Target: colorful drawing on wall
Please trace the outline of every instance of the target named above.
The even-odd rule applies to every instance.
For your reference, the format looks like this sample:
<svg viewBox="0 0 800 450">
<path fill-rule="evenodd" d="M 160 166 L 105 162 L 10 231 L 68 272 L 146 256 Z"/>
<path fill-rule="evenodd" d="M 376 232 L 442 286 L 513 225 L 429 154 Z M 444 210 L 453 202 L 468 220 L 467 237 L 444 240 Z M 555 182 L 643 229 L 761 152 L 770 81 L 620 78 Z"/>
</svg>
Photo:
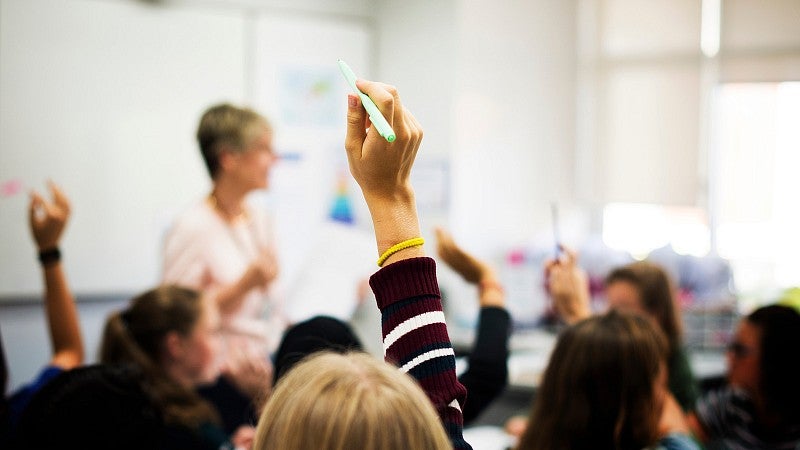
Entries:
<svg viewBox="0 0 800 450">
<path fill-rule="evenodd" d="M 331 220 L 342 223 L 353 224 L 354 220 L 353 210 L 351 200 L 349 197 L 347 176 L 340 174 L 338 178 L 336 192 L 331 210 L 329 216 Z"/>
<path fill-rule="evenodd" d="M 279 72 L 278 82 L 280 87 L 278 90 L 279 96 L 278 100 L 281 118 L 288 126 L 322 126 L 329 127 L 341 125 L 344 111 L 341 82 L 335 70 L 331 69 L 295 68 L 285 68 Z"/>
</svg>

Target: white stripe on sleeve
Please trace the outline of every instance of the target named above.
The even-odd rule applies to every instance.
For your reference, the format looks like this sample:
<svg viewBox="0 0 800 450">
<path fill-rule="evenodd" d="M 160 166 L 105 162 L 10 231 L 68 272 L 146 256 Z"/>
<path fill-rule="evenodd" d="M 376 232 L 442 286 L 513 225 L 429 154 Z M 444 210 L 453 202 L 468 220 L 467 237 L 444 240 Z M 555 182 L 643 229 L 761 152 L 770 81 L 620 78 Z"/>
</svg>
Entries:
<svg viewBox="0 0 800 450">
<path fill-rule="evenodd" d="M 406 334 L 421 327 L 437 323 L 445 323 L 445 314 L 441 311 L 430 311 L 410 318 L 399 324 L 387 334 L 384 340 L 384 356 L 386 356 L 387 350 L 389 348 L 399 339 Z"/>
</svg>

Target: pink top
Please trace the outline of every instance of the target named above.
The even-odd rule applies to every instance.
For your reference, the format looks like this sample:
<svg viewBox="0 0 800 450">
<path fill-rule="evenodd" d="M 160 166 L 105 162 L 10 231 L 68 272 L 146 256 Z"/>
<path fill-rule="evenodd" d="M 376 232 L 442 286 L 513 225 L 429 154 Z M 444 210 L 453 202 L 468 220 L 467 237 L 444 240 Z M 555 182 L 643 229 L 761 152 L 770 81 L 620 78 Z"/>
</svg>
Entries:
<svg viewBox="0 0 800 450">
<path fill-rule="evenodd" d="M 245 206 L 246 212 L 242 219 L 228 224 L 206 199 L 183 213 L 172 226 L 165 240 L 162 283 L 176 284 L 203 291 L 213 296 L 220 288 L 237 282 L 262 248 L 274 247 L 271 224 L 266 214 L 259 214 L 253 207 Z M 233 350 L 245 352 L 246 356 L 264 358 L 277 347 L 277 339 L 287 325 L 280 303 L 268 298 L 268 290 L 254 288 L 246 296 L 238 310 L 222 315 L 224 362 Z"/>
</svg>

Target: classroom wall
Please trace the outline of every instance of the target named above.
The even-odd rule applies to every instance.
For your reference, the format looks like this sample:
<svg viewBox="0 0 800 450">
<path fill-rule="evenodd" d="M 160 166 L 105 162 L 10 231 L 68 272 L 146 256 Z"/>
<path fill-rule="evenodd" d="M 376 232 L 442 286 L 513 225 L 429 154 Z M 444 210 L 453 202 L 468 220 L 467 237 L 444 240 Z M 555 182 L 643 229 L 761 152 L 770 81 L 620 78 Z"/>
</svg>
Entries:
<svg viewBox="0 0 800 450">
<path fill-rule="evenodd" d="M 377 57 L 379 72 L 384 78 L 399 86 L 406 104 L 413 108 L 425 129 L 423 147 L 418 158 L 424 164 L 427 158 L 446 160 L 449 185 L 446 216 L 423 215 L 423 229 L 441 222 L 447 225 L 474 250 L 488 254 L 517 245 L 530 243 L 543 232 L 549 233 L 551 201 L 568 201 L 573 195 L 573 172 L 575 143 L 576 63 L 576 2 L 559 0 L 520 1 L 504 0 L 489 4 L 478 0 L 408 1 L 400 2 L 385 0 L 377 20 L 380 48 Z"/>
<path fill-rule="evenodd" d="M 486 3 L 472 0 L 344 1 L 333 7 L 330 2 L 314 1 L 183 0 L 166 3 L 109 0 L 78 2 L 81 9 L 113 10 L 120 20 L 134 22 L 138 16 L 177 18 L 191 35 L 191 16 L 219 15 L 236 35 L 224 43 L 230 48 L 234 84 L 217 96 L 252 102 L 272 114 L 266 99 L 272 93 L 259 88 L 257 78 L 272 68 L 251 55 L 260 48 L 247 39 L 264 33 L 252 15 L 280 22 L 282 17 L 310 24 L 355 23 L 377 39 L 366 51 L 369 59 L 350 61 L 363 74 L 398 85 L 405 102 L 425 127 L 426 134 L 419 161 L 429 185 L 423 192 L 432 191 L 443 198 L 425 203 L 421 211 L 425 236 L 430 237 L 433 224 L 445 223 L 474 249 L 492 251 L 512 243 L 529 240 L 536 230 L 547 225 L 549 201 L 570 196 L 572 155 L 574 146 L 575 60 L 575 5 L 573 1 L 551 0 L 524 2 L 505 0 L 487 7 Z M 49 346 L 40 303 L 0 302 L 0 324 L 11 370 L 10 389 L 33 376 L 48 358 Z M 43 26 L 64 29 L 84 27 L 82 47 L 65 49 L 100 67 L 90 42 L 104 39 L 80 23 L 91 14 L 62 14 L 63 4 L 47 9 L 48 1 L 0 0 L 6 11 L 11 7 Z M 126 296 L 117 291 L 79 297 L 79 307 L 89 360 L 94 360 L 102 324 L 108 312 L 124 304 Z M 187 200 L 207 185 L 191 141 L 193 114 L 186 112 L 181 126 L 188 131 L 178 138 L 173 145 L 184 149 L 191 180 L 182 186 Z M 73 281 L 85 257 L 75 258 L 79 245 L 65 255 Z M 82 113 L 64 108 L 48 112 L 47 122 L 59 125 L 59 114 L 74 118 Z M 14 47 L 15 34 L 6 29 L 5 53 L 24 54 L 26 50 Z M 33 274 L 32 283 L 38 283 L 34 259 L 19 262 Z M 2 219 L 16 222 L 15 229 L 25 234 L 23 216 Z M 200 71 L 193 73 L 194 83 L 214 83 Z M 287 149 L 305 144 L 301 138 L 283 139 Z M 72 232 L 92 227 L 76 218 Z M 135 250 L 157 259 L 157 248 Z M 4 114 L 6 126 L 15 112 L 5 105 Z M 127 41 L 117 44 L 115 51 L 125 53 Z M 33 36 L 23 26 L 18 35 Z M 197 98 L 197 108 L 210 100 Z M 130 131 L 122 121 L 116 129 Z M 438 177 L 447 181 L 444 186 L 438 185 Z M 322 132 L 321 136 L 330 140 L 330 133 Z M 12 154 L 4 147 L 3 158 Z M 150 190 L 164 189 L 156 184 Z M 103 178 L 90 177 L 95 183 Z"/>
<path fill-rule="evenodd" d="M 343 132 L 346 85 L 335 64 L 336 57 L 344 58 L 366 75 L 372 74 L 370 10 L 362 0 L 342 0 L 337 9 L 322 1 L 191 1 L 157 2 L 126 0 L 0 0 L 0 183 L 4 184 L 0 199 L 0 268 L 0 326 L 10 368 L 10 390 L 30 379 L 49 358 L 50 351 L 40 297 L 40 275 L 26 222 L 27 190 L 42 190 L 47 177 L 59 182 L 73 201 L 73 212 L 62 246 L 68 277 L 77 295 L 88 359 L 94 360 L 102 324 L 108 312 L 121 306 L 125 300 L 159 282 L 161 239 L 173 216 L 208 192 L 209 181 L 193 139 L 197 118 L 208 105 L 222 100 L 249 104 L 269 115 L 276 129 L 277 151 L 291 156 L 275 175 L 274 188 L 285 201 L 262 196 L 252 200 L 287 221 L 302 224 L 324 220 L 335 185 Z M 308 108 L 318 113 L 332 105 L 332 118 L 299 117 L 289 122 L 285 110 L 307 86 L 299 82 L 288 98 L 279 86 L 293 70 L 304 76 L 302 83 L 322 78 L 328 87 L 319 103 Z M 279 253 L 287 253 L 313 233 L 300 234 L 291 224 L 279 228 Z M 284 258 L 283 276 L 298 272 L 303 260 Z M 301 192 L 291 179 L 313 185 Z"/>
</svg>

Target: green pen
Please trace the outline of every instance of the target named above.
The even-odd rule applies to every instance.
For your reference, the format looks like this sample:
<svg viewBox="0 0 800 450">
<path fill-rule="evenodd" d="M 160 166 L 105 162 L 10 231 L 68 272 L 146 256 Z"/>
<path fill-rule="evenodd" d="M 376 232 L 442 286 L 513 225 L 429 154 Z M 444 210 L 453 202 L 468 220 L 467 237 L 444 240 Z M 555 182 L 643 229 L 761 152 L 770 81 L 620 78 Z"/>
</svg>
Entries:
<svg viewBox="0 0 800 450">
<path fill-rule="evenodd" d="M 396 138 L 395 133 L 386 119 L 379 110 L 373 101 L 365 94 L 358 89 L 356 85 L 356 76 L 349 66 L 343 60 L 339 59 L 338 64 L 343 75 L 353 90 L 361 99 L 362 103 L 370 118 L 372 124 L 381 136 L 385 138 L 387 142 L 393 142 Z"/>
</svg>

